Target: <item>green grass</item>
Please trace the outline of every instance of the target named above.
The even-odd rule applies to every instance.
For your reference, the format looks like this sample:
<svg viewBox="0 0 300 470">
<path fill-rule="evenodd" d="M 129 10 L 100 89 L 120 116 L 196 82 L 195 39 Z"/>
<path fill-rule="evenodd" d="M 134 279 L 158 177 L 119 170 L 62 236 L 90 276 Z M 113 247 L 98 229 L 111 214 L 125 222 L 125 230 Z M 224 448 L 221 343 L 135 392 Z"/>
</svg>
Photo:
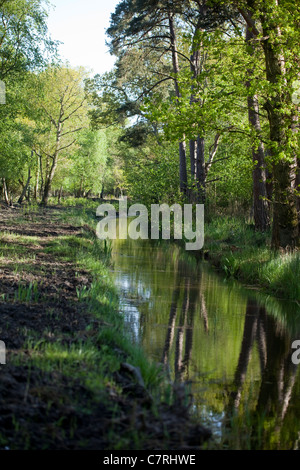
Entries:
<svg viewBox="0 0 300 470">
<path fill-rule="evenodd" d="M 34 283 L 30 282 L 28 286 L 24 286 L 20 283 L 14 295 L 14 300 L 16 301 L 28 303 L 31 302 L 38 302 L 40 298 L 40 294 L 38 290 L 38 286 L 37 283 Z"/>
<path fill-rule="evenodd" d="M 204 252 L 206 252 L 209 259 L 229 277 L 233 277 L 238 279 L 245 283 L 258 286 L 271 293 L 281 297 L 293 300 L 300 300 L 300 255 L 299 251 L 288 252 L 270 250 L 270 232 L 262 233 L 254 231 L 253 226 L 249 225 L 246 221 L 224 217 L 216 219 L 205 226 L 205 235 Z"/>
<path fill-rule="evenodd" d="M 77 207 L 95 208 L 96 209 L 99 204 L 99 202 L 93 200 L 88 198 L 82 198 L 66 197 L 61 199 L 60 206 L 63 207 L 73 207 L 77 209 L 79 208 Z M 50 198 L 49 199 L 49 205 L 53 205 L 57 204 L 57 198 L 53 197 L 52 197 Z"/>
</svg>

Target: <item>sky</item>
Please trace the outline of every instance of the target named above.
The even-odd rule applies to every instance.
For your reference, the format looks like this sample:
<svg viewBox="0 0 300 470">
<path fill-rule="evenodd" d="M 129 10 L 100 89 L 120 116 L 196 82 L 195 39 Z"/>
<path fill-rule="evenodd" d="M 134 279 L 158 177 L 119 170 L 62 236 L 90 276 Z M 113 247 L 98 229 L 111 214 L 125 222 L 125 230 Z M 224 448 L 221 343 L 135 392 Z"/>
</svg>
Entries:
<svg viewBox="0 0 300 470">
<path fill-rule="evenodd" d="M 51 5 L 55 5 L 50 10 L 47 23 L 52 39 L 57 40 L 63 43 L 59 47 L 60 56 L 63 60 L 67 60 L 72 67 L 83 66 L 92 72 L 102 74 L 107 71 L 111 70 L 114 64 L 114 57 L 109 54 L 108 49 L 105 43 L 106 39 L 105 30 L 109 27 L 110 17 L 120 0 L 50 0 Z"/>
</svg>

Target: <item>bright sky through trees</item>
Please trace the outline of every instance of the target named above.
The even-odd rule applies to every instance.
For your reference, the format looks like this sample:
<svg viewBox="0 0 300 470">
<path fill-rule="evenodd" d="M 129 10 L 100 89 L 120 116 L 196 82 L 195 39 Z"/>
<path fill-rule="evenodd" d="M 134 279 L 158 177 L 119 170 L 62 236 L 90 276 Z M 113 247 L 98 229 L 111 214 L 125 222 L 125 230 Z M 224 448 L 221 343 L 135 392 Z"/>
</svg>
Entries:
<svg viewBox="0 0 300 470">
<path fill-rule="evenodd" d="M 108 49 L 105 43 L 106 39 L 105 32 L 109 25 L 110 16 L 119 0 L 50 0 L 53 6 L 50 10 L 48 25 L 52 38 L 62 42 L 59 48 L 60 54 L 63 60 L 68 60 L 71 66 L 83 66 L 88 69 L 92 69 L 95 73 L 103 73 L 111 69 L 114 63 L 114 58 L 109 54 Z"/>
</svg>

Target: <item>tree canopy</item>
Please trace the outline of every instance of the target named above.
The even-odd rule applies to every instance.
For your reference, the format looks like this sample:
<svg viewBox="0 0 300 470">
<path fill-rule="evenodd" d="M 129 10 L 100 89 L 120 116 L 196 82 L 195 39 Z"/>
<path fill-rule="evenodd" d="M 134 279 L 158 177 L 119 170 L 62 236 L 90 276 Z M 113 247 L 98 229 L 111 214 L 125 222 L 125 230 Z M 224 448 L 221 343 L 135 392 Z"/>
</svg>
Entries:
<svg viewBox="0 0 300 470">
<path fill-rule="evenodd" d="M 299 161 L 299 103 L 297 99 L 297 84 L 299 80 L 299 6 L 290 1 L 227 0 L 204 0 L 166 1 L 122 0 L 112 14 L 107 34 L 110 50 L 117 58 L 114 69 L 102 75 L 91 76 L 80 70 L 61 63 L 55 57 L 55 44 L 47 33 L 47 4 L 41 0 L 1 0 L 0 5 L 0 76 L 5 86 L 6 105 L 0 105 L 1 122 L 0 163 L 3 191 L 7 200 L 24 192 L 28 180 L 33 184 L 35 197 L 41 197 L 44 205 L 53 193 L 68 191 L 82 195 L 103 194 L 104 188 L 148 201 L 205 203 L 208 211 L 243 211 L 253 218 L 255 230 L 265 231 L 272 227 L 272 244 L 274 248 L 296 247 L 299 243 L 300 178 Z M 94 181 L 90 181 L 92 173 L 97 174 Z"/>
</svg>

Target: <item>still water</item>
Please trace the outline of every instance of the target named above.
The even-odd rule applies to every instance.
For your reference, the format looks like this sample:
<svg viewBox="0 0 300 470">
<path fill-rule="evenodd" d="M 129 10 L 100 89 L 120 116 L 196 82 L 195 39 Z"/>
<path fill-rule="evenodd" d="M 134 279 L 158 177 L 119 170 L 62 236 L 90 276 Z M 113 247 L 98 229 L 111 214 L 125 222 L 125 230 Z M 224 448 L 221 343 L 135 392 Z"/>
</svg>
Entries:
<svg viewBox="0 0 300 470">
<path fill-rule="evenodd" d="M 141 346 L 151 358 L 165 366 L 173 381 L 190 382 L 194 401 L 194 412 L 213 432 L 212 445 L 230 449 L 300 449 L 300 383 L 299 366 L 292 363 L 292 342 L 300 337 L 300 308 L 296 302 L 289 302 L 261 295 L 254 290 L 246 289 L 239 284 L 226 280 L 204 262 L 198 262 L 175 244 L 164 242 L 154 242 L 146 240 L 115 240 L 113 244 L 113 272 L 121 296 L 120 307 L 133 340 Z"/>
</svg>

